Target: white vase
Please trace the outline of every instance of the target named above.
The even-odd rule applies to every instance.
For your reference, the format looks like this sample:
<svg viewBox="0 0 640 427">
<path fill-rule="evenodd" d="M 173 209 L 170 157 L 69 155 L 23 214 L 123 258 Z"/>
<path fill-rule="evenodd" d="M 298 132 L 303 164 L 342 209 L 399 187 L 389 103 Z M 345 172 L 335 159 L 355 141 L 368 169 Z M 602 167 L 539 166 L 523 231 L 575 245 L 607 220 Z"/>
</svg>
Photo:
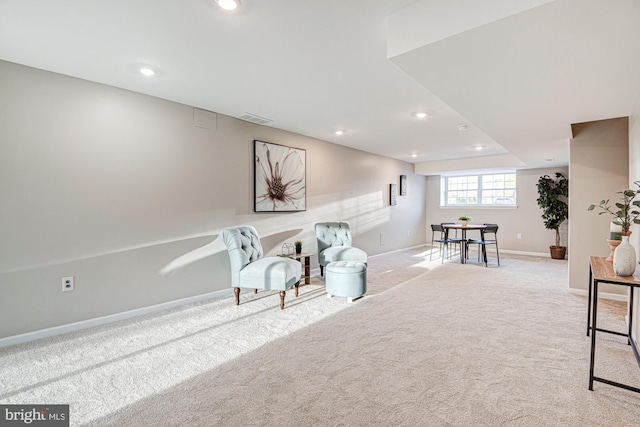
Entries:
<svg viewBox="0 0 640 427">
<path fill-rule="evenodd" d="M 616 275 L 621 276 L 630 276 L 634 274 L 636 267 L 636 252 L 634 247 L 629 242 L 629 236 L 622 236 L 622 242 L 615 248 L 613 259 L 613 268 Z"/>
</svg>

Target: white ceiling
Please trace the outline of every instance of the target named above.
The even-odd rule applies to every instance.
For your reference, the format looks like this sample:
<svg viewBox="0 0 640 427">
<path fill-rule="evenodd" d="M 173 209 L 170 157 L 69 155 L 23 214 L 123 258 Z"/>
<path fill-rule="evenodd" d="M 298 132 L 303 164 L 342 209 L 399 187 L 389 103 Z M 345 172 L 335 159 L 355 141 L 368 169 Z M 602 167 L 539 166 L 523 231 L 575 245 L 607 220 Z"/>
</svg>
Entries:
<svg viewBox="0 0 640 427">
<path fill-rule="evenodd" d="M 428 174 L 464 169 L 500 167 L 548 167 L 568 164 L 570 124 L 629 115 L 640 93 L 640 0 L 244 0 L 235 12 L 222 11 L 212 0 L 0 0 L 0 59 L 132 90 L 236 117 L 248 113 L 271 119 L 270 126 L 415 163 L 417 172 Z M 146 79 L 135 71 L 138 64 L 148 64 L 160 69 L 162 75 Z M 430 112 L 428 119 L 416 120 L 410 113 L 422 110 Z M 341 137 L 332 133 L 337 129 L 347 129 Z M 465 132 L 456 129 L 461 123 L 469 126 Z"/>
</svg>

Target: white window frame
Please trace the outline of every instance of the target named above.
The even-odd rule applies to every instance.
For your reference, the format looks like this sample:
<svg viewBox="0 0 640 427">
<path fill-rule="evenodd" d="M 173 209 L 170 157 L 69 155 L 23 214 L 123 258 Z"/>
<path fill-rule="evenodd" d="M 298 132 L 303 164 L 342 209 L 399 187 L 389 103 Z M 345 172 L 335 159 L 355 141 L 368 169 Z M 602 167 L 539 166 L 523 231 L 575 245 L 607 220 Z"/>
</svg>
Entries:
<svg viewBox="0 0 640 427">
<path fill-rule="evenodd" d="M 503 172 L 501 173 L 473 174 L 449 176 L 441 176 L 441 184 L 440 207 L 474 207 L 507 208 L 513 208 L 517 207 L 517 177 L 515 172 Z M 459 204 L 449 203 L 449 192 L 454 190 L 449 190 L 449 180 L 453 178 L 476 178 L 478 184 L 477 189 L 465 190 L 459 190 L 461 191 L 474 192 L 477 203 L 473 204 Z M 516 185 L 513 189 L 509 187 L 503 187 L 488 189 L 483 187 L 483 177 L 497 175 L 514 175 Z M 513 191 L 513 197 L 507 196 L 498 197 L 507 199 L 505 203 L 495 203 L 495 197 L 493 203 L 484 203 L 482 198 L 483 190 Z"/>
</svg>

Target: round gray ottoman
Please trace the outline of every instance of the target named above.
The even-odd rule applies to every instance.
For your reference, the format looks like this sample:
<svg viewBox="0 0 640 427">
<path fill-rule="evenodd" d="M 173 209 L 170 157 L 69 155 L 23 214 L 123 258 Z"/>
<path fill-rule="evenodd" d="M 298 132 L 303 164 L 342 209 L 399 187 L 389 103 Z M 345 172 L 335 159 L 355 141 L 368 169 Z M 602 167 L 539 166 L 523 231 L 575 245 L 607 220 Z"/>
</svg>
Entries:
<svg viewBox="0 0 640 427">
<path fill-rule="evenodd" d="M 327 295 L 329 299 L 333 296 L 347 297 L 349 304 L 356 298 L 363 296 L 366 292 L 366 273 L 367 267 L 365 263 L 354 261 L 339 261 L 329 263 L 326 267 L 326 277 L 325 282 Z"/>
</svg>

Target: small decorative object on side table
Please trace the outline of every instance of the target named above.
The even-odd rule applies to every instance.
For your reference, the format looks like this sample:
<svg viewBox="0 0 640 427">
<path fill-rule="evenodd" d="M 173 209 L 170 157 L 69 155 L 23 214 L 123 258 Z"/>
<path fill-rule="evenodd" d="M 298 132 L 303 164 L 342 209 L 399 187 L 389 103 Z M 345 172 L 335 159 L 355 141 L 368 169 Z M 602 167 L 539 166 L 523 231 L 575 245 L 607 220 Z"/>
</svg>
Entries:
<svg viewBox="0 0 640 427">
<path fill-rule="evenodd" d="M 302 242 L 301 240 L 297 240 L 294 242 L 295 246 L 295 253 L 297 254 L 301 254 L 302 248 Z"/>
<path fill-rule="evenodd" d="M 629 238 L 631 231 L 623 234 L 621 242 L 615 249 L 613 259 L 613 268 L 616 275 L 621 276 L 632 276 L 636 269 L 636 262 L 637 260 L 635 248 L 629 243 Z"/>
<path fill-rule="evenodd" d="M 610 235 L 609 239 L 621 241 L 622 237 L 623 229 L 621 224 L 617 224 L 616 222 L 611 222 L 610 225 Z"/>
<path fill-rule="evenodd" d="M 610 255 L 605 260 L 609 262 L 613 262 L 614 252 L 617 246 L 621 243 L 622 229 L 622 225 L 611 222 L 610 227 L 610 235 L 607 241 L 609 245 L 611 250 Z"/>
<path fill-rule="evenodd" d="M 610 249 L 611 251 L 609 255 L 606 259 L 607 262 L 613 262 L 613 260 L 614 252 L 616 248 L 621 242 L 621 240 L 615 240 L 607 239 L 608 244 L 610 245 Z"/>
<path fill-rule="evenodd" d="M 290 243 L 284 243 L 282 247 L 282 251 L 281 256 L 287 257 L 291 255 L 294 255 L 294 245 Z"/>
</svg>

